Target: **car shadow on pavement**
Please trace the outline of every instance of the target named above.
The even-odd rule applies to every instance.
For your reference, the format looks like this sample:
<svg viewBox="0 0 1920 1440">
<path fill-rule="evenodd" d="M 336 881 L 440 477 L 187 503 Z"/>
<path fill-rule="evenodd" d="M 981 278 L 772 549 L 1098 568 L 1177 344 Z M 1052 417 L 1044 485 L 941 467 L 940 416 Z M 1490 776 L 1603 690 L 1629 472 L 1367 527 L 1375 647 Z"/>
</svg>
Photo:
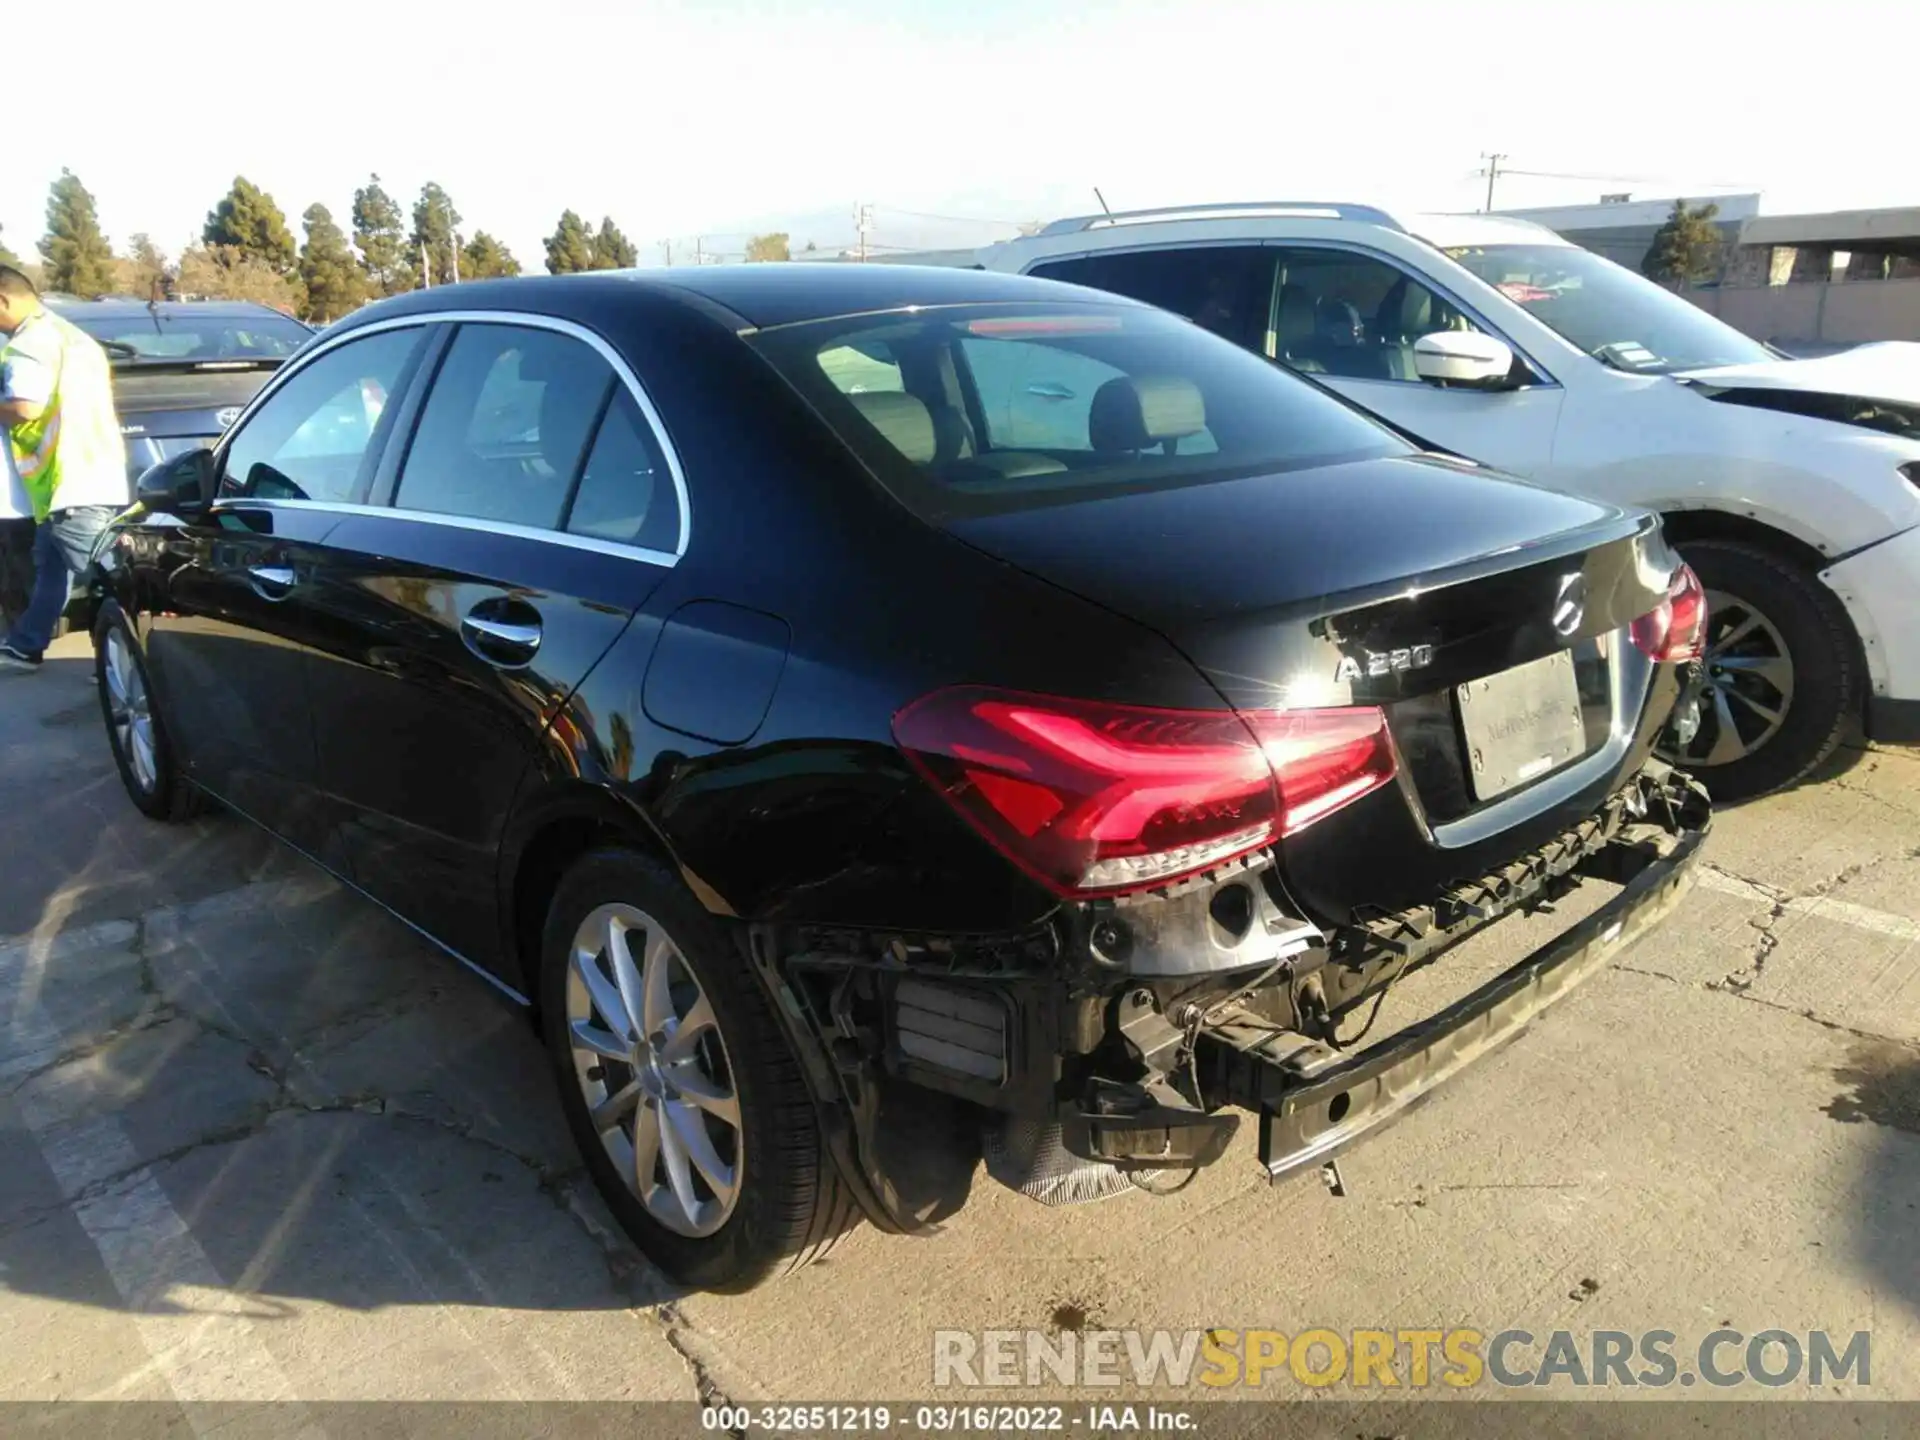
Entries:
<svg viewBox="0 0 1920 1440">
<path fill-rule="evenodd" d="M 592 1191 L 558 1107 L 548 1060 L 525 1015 L 363 900 L 313 872 L 146 914 L 135 926 L 96 926 L 0 952 L 0 984 L 10 998 L 7 1053 L 0 1054 L 0 1146 L 16 1160 L 0 1178 L 0 1265 L 12 1290 L 154 1314 L 211 1307 L 265 1320 L 310 1300 L 357 1310 L 409 1304 L 588 1310 L 669 1303 L 677 1294 L 639 1255 Z"/>
<path fill-rule="evenodd" d="M 633 1248 L 591 1188 L 559 1109 L 548 1058 L 525 1014 L 417 936 L 238 818 L 219 814 L 182 827 L 152 823 L 127 802 L 105 741 L 84 637 L 76 637 L 36 675 L 0 678 L 0 1144 L 0 1273 L 8 1290 L 154 1315 L 219 1310 L 265 1321 L 311 1301 L 357 1309 L 412 1305 L 586 1311 L 670 1303 L 678 1293 Z"/>
<path fill-rule="evenodd" d="M 1862 1037 L 1855 1041 L 1834 1076 L 1840 1088 L 1824 1112 L 1837 1122 L 1876 1127 L 1876 1142 L 1858 1180 L 1858 1224 L 1852 1243 L 1878 1303 L 1890 1299 L 1920 1317 L 1920 1047 L 1889 1040 Z"/>
</svg>

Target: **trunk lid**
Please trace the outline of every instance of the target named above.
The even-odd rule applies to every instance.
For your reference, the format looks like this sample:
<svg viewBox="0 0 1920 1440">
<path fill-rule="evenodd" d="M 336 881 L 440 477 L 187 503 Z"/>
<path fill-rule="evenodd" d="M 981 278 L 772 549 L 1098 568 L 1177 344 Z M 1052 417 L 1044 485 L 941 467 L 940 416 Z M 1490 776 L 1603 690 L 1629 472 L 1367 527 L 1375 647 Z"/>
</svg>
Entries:
<svg viewBox="0 0 1920 1440">
<path fill-rule="evenodd" d="M 1359 911 L 1399 909 L 1501 867 L 1590 811 L 1647 754 L 1657 722 L 1656 668 L 1626 642 L 1626 626 L 1661 603 L 1671 563 L 1653 517 L 1494 476 L 1467 463 L 1424 457 L 1367 461 L 950 521 L 947 529 L 984 551 L 1151 627 L 1181 649 L 1237 710 L 1382 705 L 1401 756 L 1399 780 L 1280 842 L 1288 882 L 1316 918 L 1342 923 Z"/>
</svg>

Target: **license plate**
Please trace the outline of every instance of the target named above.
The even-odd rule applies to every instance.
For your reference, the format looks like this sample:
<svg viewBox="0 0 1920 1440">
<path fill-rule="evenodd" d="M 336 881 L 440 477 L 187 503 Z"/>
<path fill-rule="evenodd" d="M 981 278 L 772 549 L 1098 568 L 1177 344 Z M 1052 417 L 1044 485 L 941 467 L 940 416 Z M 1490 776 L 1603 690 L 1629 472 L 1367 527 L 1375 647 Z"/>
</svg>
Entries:
<svg viewBox="0 0 1920 1440">
<path fill-rule="evenodd" d="M 1466 746 L 1470 780 L 1476 800 L 1489 800 L 1531 782 L 1579 756 L 1586 748 L 1585 728 L 1572 654 L 1564 651 L 1455 688 Z"/>
</svg>

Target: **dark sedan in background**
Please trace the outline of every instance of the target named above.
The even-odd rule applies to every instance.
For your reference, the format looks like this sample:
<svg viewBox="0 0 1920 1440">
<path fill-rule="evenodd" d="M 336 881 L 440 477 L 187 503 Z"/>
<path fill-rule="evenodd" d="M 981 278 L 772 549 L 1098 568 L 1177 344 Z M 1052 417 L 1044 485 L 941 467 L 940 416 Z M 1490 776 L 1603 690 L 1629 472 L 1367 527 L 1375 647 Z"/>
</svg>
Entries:
<svg viewBox="0 0 1920 1440">
<path fill-rule="evenodd" d="M 862 1216 L 890 1232 L 922 1233 L 964 1200 L 983 1153 L 993 1178 L 1049 1203 L 1154 1189 L 1217 1159 L 1249 1111 L 1269 1175 L 1297 1172 L 1384 1123 L 1616 955 L 1678 900 L 1710 820 L 1704 792 L 1651 754 L 1701 648 L 1703 595 L 1650 516 L 1539 489 L 1418 449 L 1348 404 L 1185 321 L 1136 303 L 1035 279 L 909 267 L 753 265 L 456 285 L 372 305 L 301 351 L 214 448 L 151 473 L 101 558 L 108 596 L 95 631 L 102 714 L 128 795 L 148 816 L 177 820 L 211 794 L 421 930 L 540 1018 L 568 1121 L 598 1186 L 641 1246 L 680 1281 L 738 1288 L 818 1253 Z M 1586 880 L 1618 887 L 1515 967 L 1416 1024 L 1358 1047 L 1388 986 L 1504 914 L 1541 907 Z"/>
<path fill-rule="evenodd" d="M 113 368 L 114 392 L 132 476 L 185 450 L 213 444 L 272 374 L 315 333 L 303 323 L 264 305 L 234 301 L 168 301 L 148 303 L 133 299 L 78 300 L 49 295 L 47 305 L 100 343 L 107 351 Z"/>
<path fill-rule="evenodd" d="M 141 301 L 129 298 L 83 300 L 51 293 L 44 298 L 49 307 L 90 335 L 107 350 L 113 369 L 115 403 L 126 447 L 130 482 L 155 464 L 182 453 L 213 445 L 274 372 L 315 333 L 310 327 L 265 305 L 233 301 Z M 0 613 L 8 626 L 25 607 L 32 583 L 31 528 L 23 526 L 5 536 L 5 551 L 0 556 Z M 89 628 L 96 598 L 89 584 L 75 587 L 62 628 Z"/>
</svg>

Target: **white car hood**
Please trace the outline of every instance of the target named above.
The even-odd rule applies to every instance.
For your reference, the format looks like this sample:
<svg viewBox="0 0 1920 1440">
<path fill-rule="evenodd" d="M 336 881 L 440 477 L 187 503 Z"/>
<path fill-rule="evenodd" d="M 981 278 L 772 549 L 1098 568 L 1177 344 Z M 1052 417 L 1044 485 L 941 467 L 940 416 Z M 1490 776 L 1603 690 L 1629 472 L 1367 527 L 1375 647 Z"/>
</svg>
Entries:
<svg viewBox="0 0 1920 1440">
<path fill-rule="evenodd" d="M 1779 360 L 1678 372 L 1675 378 L 1723 388 L 1781 390 L 1849 396 L 1885 404 L 1920 406 L 1920 343 L 1895 341 L 1866 344 L 1825 357 L 1801 360 Z"/>
</svg>

